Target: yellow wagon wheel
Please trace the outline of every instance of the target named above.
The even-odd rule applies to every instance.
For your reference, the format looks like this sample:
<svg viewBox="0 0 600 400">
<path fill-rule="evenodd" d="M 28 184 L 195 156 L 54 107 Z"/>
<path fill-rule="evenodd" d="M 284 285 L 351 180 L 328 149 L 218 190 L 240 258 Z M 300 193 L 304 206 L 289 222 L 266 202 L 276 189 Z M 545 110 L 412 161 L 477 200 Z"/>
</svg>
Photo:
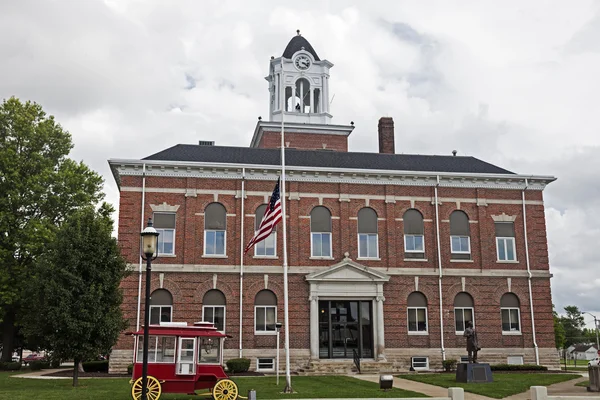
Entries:
<svg viewBox="0 0 600 400">
<path fill-rule="evenodd" d="M 158 400 L 160 397 L 162 391 L 160 382 L 155 378 L 151 376 L 147 376 L 147 400 Z M 139 377 L 134 383 L 131 390 L 132 396 L 134 400 L 140 400 L 142 397 L 142 377 Z"/>
<path fill-rule="evenodd" d="M 213 398 L 216 400 L 236 400 L 238 396 L 238 388 L 235 382 L 229 379 L 222 379 L 217 382 L 213 388 L 212 391 Z"/>
</svg>

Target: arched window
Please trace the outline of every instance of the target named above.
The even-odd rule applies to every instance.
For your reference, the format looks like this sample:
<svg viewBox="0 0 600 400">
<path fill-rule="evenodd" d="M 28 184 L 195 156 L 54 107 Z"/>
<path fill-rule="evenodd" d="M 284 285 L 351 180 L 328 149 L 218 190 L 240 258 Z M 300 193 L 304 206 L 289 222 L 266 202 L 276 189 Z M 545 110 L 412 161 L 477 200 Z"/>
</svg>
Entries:
<svg viewBox="0 0 600 400">
<path fill-rule="evenodd" d="M 294 107 L 295 111 L 302 113 L 311 113 L 311 103 L 310 99 L 311 97 L 310 84 L 307 79 L 301 78 L 296 81 L 295 90 L 295 102 Z"/>
<path fill-rule="evenodd" d="M 463 335 L 465 328 L 465 324 L 467 321 L 471 321 L 475 327 L 474 314 L 474 303 L 471 295 L 465 292 L 459 292 L 455 297 L 454 302 L 455 324 L 455 330 L 457 335 Z"/>
<path fill-rule="evenodd" d="M 150 325 L 157 325 L 161 322 L 171 322 L 172 318 L 172 309 L 173 299 L 171 294 L 168 290 L 162 289 L 158 289 L 151 293 L 150 306 Z"/>
<path fill-rule="evenodd" d="M 316 206 L 311 212 L 311 257 L 319 257 L 330 258 L 332 255 L 331 230 L 332 232 L 331 213 L 327 208 L 322 206 Z"/>
<path fill-rule="evenodd" d="M 424 229 L 423 216 L 417 209 L 410 209 L 405 212 L 403 217 L 404 233 L 405 258 L 425 259 L 424 240 Z"/>
<path fill-rule="evenodd" d="M 502 323 L 502 330 L 503 334 L 520 333 L 520 302 L 517 296 L 513 293 L 505 293 L 502 297 L 500 302 Z"/>
<path fill-rule="evenodd" d="M 428 333 L 427 322 L 427 300 L 424 294 L 420 292 L 412 292 L 408 297 L 407 301 L 408 323 L 408 333 Z"/>
<path fill-rule="evenodd" d="M 225 332 L 226 299 L 224 295 L 221 291 L 214 289 L 207 291 L 203 298 L 203 321 L 213 323 L 218 331 Z"/>
<path fill-rule="evenodd" d="M 262 257 L 274 257 L 276 253 L 275 254 L 276 244 L 276 226 L 275 229 L 271 232 L 269 236 L 254 246 L 255 252 L 255 256 Z M 258 207 L 255 214 L 255 231 L 258 231 L 260 225 L 263 217 L 264 217 L 267 205 L 263 204 Z"/>
<path fill-rule="evenodd" d="M 514 226 L 514 222 L 495 222 L 495 229 L 497 249 L 497 257 L 498 261 L 516 261 L 515 233 Z"/>
<path fill-rule="evenodd" d="M 158 239 L 158 255 L 174 255 L 175 245 L 175 230 L 176 214 L 169 212 L 153 212 L 153 226 L 159 234 Z"/>
<path fill-rule="evenodd" d="M 451 251 L 451 259 L 470 259 L 470 235 L 469 220 L 467 214 L 459 210 L 455 210 L 450 216 L 450 229 Z"/>
<path fill-rule="evenodd" d="M 226 254 L 226 211 L 224 206 L 219 203 L 210 203 L 205 210 L 205 240 L 204 255 L 217 255 L 221 256 Z"/>
<path fill-rule="evenodd" d="M 255 298 L 255 333 L 260 334 L 267 334 L 276 333 L 277 309 L 277 299 L 274 293 L 269 290 L 265 289 L 258 292 Z"/>
<path fill-rule="evenodd" d="M 378 241 L 377 218 L 376 212 L 372 208 L 366 207 L 358 211 L 358 230 L 359 258 L 378 258 Z"/>
</svg>

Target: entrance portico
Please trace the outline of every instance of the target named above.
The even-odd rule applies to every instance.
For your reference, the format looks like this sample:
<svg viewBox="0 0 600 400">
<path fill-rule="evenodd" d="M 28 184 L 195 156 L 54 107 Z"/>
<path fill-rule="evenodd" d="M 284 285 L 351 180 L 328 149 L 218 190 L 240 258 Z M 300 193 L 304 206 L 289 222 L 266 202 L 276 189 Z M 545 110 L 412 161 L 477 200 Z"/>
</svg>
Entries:
<svg viewBox="0 0 600 400">
<path fill-rule="evenodd" d="M 383 303 L 385 299 L 383 293 L 383 284 L 391 278 L 386 274 L 367 267 L 350 259 L 347 252 L 343 261 L 324 270 L 307 275 L 305 279 L 310 285 L 310 357 L 314 360 L 321 358 L 352 358 L 355 350 L 361 358 L 374 358 L 378 360 L 385 360 L 385 354 Z"/>
</svg>

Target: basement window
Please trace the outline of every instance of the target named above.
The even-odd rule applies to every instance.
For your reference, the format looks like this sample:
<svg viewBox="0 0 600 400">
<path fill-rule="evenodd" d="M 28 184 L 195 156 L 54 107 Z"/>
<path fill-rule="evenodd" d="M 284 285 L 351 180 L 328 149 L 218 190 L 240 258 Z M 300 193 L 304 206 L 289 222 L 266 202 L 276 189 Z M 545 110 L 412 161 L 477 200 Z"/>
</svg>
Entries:
<svg viewBox="0 0 600 400">
<path fill-rule="evenodd" d="M 422 357 L 416 356 L 418 357 L 411 357 L 411 365 L 413 369 L 417 371 L 420 370 L 428 370 L 429 368 L 428 357 Z"/>
<path fill-rule="evenodd" d="M 274 367 L 275 363 L 273 358 L 257 358 L 257 371 L 274 371 Z"/>
</svg>

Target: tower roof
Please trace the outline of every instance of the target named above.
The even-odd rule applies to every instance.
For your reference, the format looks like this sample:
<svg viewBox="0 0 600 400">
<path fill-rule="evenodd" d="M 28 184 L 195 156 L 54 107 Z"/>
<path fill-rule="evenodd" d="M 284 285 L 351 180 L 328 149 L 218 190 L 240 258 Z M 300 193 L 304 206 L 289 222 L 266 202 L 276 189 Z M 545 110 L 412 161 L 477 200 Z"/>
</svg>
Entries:
<svg viewBox="0 0 600 400">
<path fill-rule="evenodd" d="M 294 54 L 298 51 L 303 49 L 308 52 L 314 57 L 315 61 L 321 61 L 311 44 L 304 37 L 300 35 L 299 31 L 296 31 L 299 33 L 291 39 L 284 51 L 282 57 L 289 59 L 291 59 Z"/>
</svg>

